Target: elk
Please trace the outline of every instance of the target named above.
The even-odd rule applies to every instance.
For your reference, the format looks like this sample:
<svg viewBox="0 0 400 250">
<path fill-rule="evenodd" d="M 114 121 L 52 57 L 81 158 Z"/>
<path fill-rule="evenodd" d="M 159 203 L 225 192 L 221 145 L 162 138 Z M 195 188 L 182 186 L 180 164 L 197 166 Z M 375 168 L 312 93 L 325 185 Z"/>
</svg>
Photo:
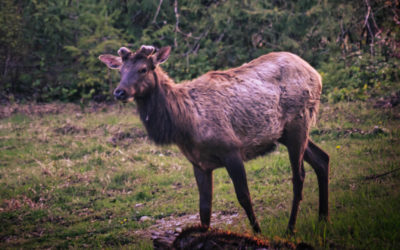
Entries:
<svg viewBox="0 0 400 250">
<path fill-rule="evenodd" d="M 134 52 L 122 46 L 118 51 L 118 56 L 102 55 L 98 58 L 110 68 L 119 70 L 121 77 L 119 85 L 114 91 L 115 98 L 120 101 L 135 100 L 140 118 L 146 128 L 149 138 L 159 145 L 176 144 L 193 166 L 195 177 L 199 192 L 199 204 L 201 225 L 209 228 L 212 205 L 212 170 L 221 167 L 225 167 L 233 183 L 237 198 L 247 215 L 254 232 L 261 232 L 260 227 L 253 210 L 244 166 L 244 162 L 272 151 L 278 143 L 285 145 L 288 150 L 291 165 L 294 197 L 288 227 L 289 233 L 294 230 L 300 202 L 303 197 L 302 191 L 305 174 L 303 160 L 309 163 L 317 175 L 319 190 L 319 219 L 328 219 L 328 191 L 329 155 L 309 139 L 309 131 L 318 111 L 322 86 L 321 78 L 317 71 L 301 58 L 288 52 L 275 52 L 264 55 L 239 67 L 221 71 L 211 71 L 191 81 L 175 84 L 159 65 L 167 60 L 171 50 L 169 46 L 158 49 L 144 45 Z"/>
</svg>

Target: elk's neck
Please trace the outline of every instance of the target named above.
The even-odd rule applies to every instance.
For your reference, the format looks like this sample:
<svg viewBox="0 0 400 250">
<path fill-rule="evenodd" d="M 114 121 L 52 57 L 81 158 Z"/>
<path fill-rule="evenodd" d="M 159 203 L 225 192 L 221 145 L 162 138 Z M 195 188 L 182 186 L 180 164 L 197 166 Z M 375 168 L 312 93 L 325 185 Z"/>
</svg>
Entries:
<svg viewBox="0 0 400 250">
<path fill-rule="evenodd" d="M 174 82 L 169 78 L 167 74 L 160 69 L 157 69 L 154 76 L 156 84 L 155 89 L 147 96 L 143 98 L 137 99 L 138 110 L 141 119 L 146 129 L 151 140 L 152 140 L 157 144 L 165 144 L 178 143 L 181 141 L 190 140 L 189 132 L 192 131 L 192 124 L 191 113 L 188 109 L 189 104 L 187 94 L 181 89 L 174 86 Z"/>
</svg>

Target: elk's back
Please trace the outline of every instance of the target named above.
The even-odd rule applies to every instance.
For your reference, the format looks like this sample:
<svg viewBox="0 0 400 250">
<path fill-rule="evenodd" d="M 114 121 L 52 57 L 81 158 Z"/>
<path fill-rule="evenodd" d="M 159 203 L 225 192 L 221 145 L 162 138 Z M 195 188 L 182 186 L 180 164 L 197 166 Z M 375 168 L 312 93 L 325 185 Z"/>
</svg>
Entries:
<svg viewBox="0 0 400 250">
<path fill-rule="evenodd" d="M 308 123 L 312 122 L 318 109 L 319 100 L 322 86 L 319 74 L 306 62 L 298 56 L 285 52 L 267 54 L 237 68 L 233 68 L 225 71 L 212 71 L 192 81 L 181 86 L 187 90 L 195 108 L 194 116 L 196 121 L 197 135 L 199 143 L 206 142 L 223 143 L 227 146 L 238 145 L 249 159 L 270 150 L 283 133 L 286 124 L 299 117 L 304 117 Z"/>
</svg>

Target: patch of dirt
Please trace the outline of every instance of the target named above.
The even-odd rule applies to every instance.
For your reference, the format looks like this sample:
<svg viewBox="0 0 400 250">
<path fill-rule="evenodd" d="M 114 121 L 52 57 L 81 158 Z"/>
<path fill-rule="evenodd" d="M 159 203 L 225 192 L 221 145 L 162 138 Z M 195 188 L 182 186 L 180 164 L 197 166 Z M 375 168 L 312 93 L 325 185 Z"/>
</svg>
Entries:
<svg viewBox="0 0 400 250">
<path fill-rule="evenodd" d="M 0 212 L 4 212 L 18 210 L 25 207 L 29 207 L 31 209 L 40 209 L 45 208 L 44 201 L 45 200 L 40 199 L 39 202 L 35 202 L 26 196 L 22 195 L 24 196 L 19 196 L 15 198 L 7 199 L 5 199 L 1 202 L 3 203 L 0 208 Z"/>
<path fill-rule="evenodd" d="M 54 129 L 54 132 L 58 134 L 67 135 L 78 134 L 82 132 L 85 133 L 87 132 L 86 129 L 83 129 L 76 126 L 69 124 L 67 124 L 63 126 L 58 128 Z"/>
<path fill-rule="evenodd" d="M 145 230 L 139 230 L 134 233 L 143 237 L 154 239 L 161 236 L 166 234 L 175 237 L 184 230 L 182 229 L 191 226 L 200 224 L 200 219 L 199 214 L 187 214 L 189 215 L 175 216 L 171 216 L 159 219 L 156 220 L 154 225 L 151 226 Z M 217 213 L 212 213 L 211 223 L 211 227 L 215 227 L 222 224 L 229 225 L 240 221 L 244 219 L 244 217 L 235 212 L 219 212 Z"/>
<path fill-rule="evenodd" d="M 177 157 L 179 154 L 167 149 L 151 149 L 150 152 L 155 155 L 162 156 L 173 156 Z"/>
<path fill-rule="evenodd" d="M 23 104 L 10 104 L 0 105 L 0 119 L 9 117 L 14 114 L 22 114 L 30 116 L 37 115 L 41 116 L 47 114 L 72 114 L 91 113 L 95 112 L 112 110 L 121 108 L 121 106 L 113 103 L 99 103 L 91 102 L 82 107 L 80 105 L 72 103 L 51 103 L 39 104 L 35 103 Z"/>
<path fill-rule="evenodd" d="M 95 177 L 95 172 L 93 171 L 88 171 L 84 173 L 75 173 L 64 176 L 64 173 L 61 173 L 61 175 L 66 181 L 58 185 L 58 188 L 66 188 L 72 185 L 80 183 L 80 184 L 83 183 L 90 184 L 93 180 Z"/>
<path fill-rule="evenodd" d="M 28 115 L 34 115 L 53 114 L 57 114 L 68 111 L 73 112 L 78 112 L 81 110 L 78 105 L 67 103 L 69 104 L 50 103 L 52 104 L 9 104 L 4 106 L 0 106 L 0 118 L 5 118 L 17 113 Z"/>
<path fill-rule="evenodd" d="M 121 145 L 129 145 L 134 142 L 135 142 L 139 139 L 143 139 L 147 138 L 147 135 L 145 131 L 141 129 L 134 127 L 130 129 L 129 130 L 129 131 L 116 132 L 113 136 L 108 139 L 108 142 L 114 146 Z"/>
</svg>

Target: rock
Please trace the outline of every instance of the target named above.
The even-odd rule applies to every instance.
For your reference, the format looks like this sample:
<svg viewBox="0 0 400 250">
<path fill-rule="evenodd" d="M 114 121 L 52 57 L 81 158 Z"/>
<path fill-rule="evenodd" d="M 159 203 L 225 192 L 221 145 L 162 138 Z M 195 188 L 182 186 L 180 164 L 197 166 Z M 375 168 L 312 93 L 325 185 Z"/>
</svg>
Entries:
<svg viewBox="0 0 400 250">
<path fill-rule="evenodd" d="M 169 235 L 174 235 L 174 231 L 170 230 L 166 230 L 165 233 Z"/>
<path fill-rule="evenodd" d="M 382 128 L 378 126 L 374 126 L 373 131 L 372 129 L 371 134 L 375 135 L 380 134 L 387 134 L 388 132 L 388 130 L 384 128 Z"/>
<path fill-rule="evenodd" d="M 143 222 L 151 220 L 151 217 L 147 216 L 143 216 L 138 220 L 141 222 Z"/>
<path fill-rule="evenodd" d="M 192 215 L 188 218 L 191 220 L 194 220 L 198 217 L 196 215 Z"/>
</svg>

